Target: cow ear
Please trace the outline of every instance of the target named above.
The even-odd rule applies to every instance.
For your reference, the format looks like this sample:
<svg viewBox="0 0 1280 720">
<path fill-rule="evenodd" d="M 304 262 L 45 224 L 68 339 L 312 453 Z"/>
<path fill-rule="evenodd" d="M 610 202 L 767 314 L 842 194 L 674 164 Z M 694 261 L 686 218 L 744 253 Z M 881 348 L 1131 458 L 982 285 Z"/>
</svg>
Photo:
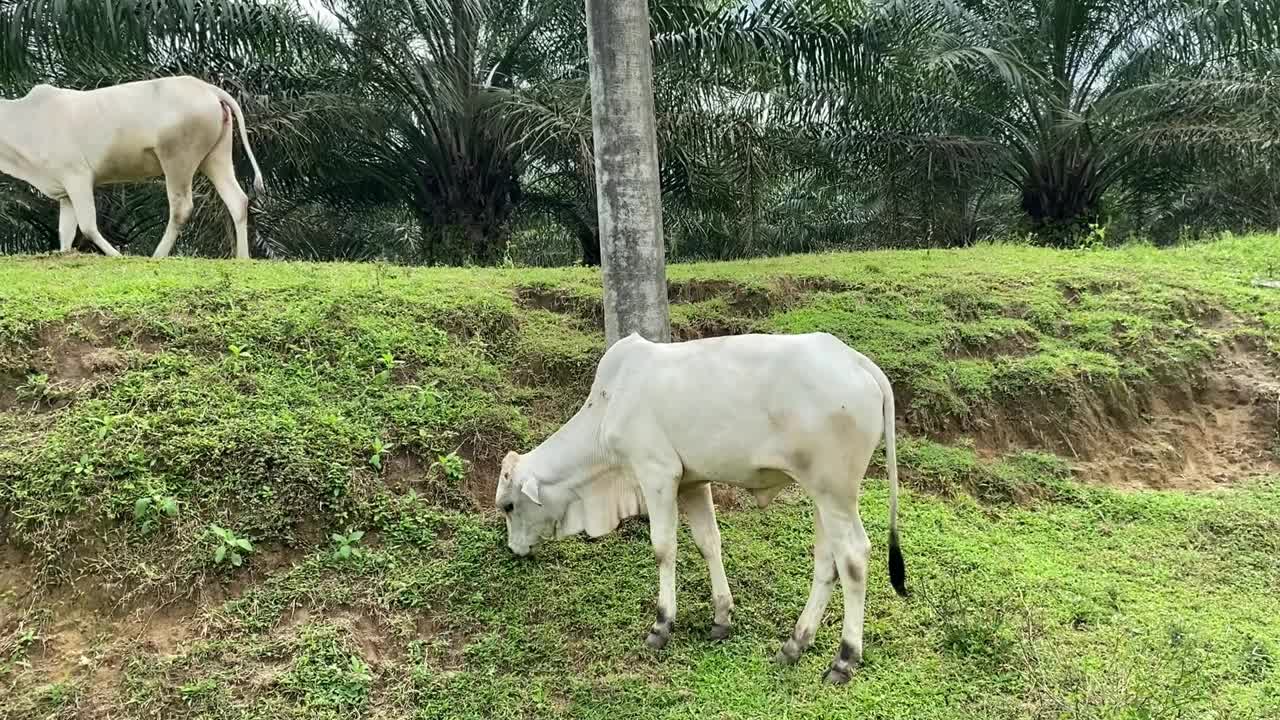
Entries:
<svg viewBox="0 0 1280 720">
<path fill-rule="evenodd" d="M 522 484 L 522 492 L 537 505 L 542 505 L 539 495 L 539 482 L 535 476 L 530 476 L 527 481 Z"/>
<path fill-rule="evenodd" d="M 520 459 L 520 455 L 514 451 L 509 451 L 504 458 L 501 465 L 501 474 L 509 474 L 515 466 L 516 462 Z"/>
</svg>

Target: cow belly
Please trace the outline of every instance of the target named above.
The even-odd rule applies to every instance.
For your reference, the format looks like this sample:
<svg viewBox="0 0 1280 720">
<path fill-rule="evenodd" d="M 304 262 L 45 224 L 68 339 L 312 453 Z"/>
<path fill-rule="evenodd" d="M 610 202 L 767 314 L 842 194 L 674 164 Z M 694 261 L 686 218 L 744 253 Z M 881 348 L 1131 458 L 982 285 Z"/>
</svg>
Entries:
<svg viewBox="0 0 1280 720">
<path fill-rule="evenodd" d="M 742 488 L 751 494 L 759 508 L 766 508 L 780 492 L 795 481 L 785 472 L 774 469 L 765 469 L 745 470 L 736 474 L 717 473 L 712 477 L 686 469 L 681 482 L 682 486 L 696 485 L 711 482 Z"/>
<path fill-rule="evenodd" d="M 768 468 L 733 467 L 723 465 L 712 470 L 685 466 L 681 485 L 704 483 L 708 482 L 735 486 L 752 492 L 772 489 L 792 483 L 792 479 L 788 474 L 780 470 Z"/>
<path fill-rule="evenodd" d="M 138 151 L 114 153 L 105 158 L 97 173 L 96 181 L 100 184 L 105 184 L 131 182 L 161 176 L 163 171 L 158 158 L 153 149 L 148 148 Z"/>
</svg>

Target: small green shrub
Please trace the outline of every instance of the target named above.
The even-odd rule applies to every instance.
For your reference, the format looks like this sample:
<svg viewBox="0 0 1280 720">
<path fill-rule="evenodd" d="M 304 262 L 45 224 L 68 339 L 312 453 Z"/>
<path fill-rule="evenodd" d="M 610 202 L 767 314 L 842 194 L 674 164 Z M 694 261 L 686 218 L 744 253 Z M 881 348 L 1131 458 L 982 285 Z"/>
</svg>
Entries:
<svg viewBox="0 0 1280 720">
<path fill-rule="evenodd" d="M 363 557 L 364 550 L 355 546 L 364 537 L 364 530 L 349 530 L 345 533 L 334 533 L 330 535 L 335 546 L 333 557 L 339 560 L 345 560 Z"/>
<path fill-rule="evenodd" d="M 380 472 L 383 470 L 383 456 L 391 450 L 395 446 L 390 443 L 384 444 L 381 439 L 375 438 L 371 445 L 371 453 L 368 459 L 368 463 L 376 470 Z"/>
<path fill-rule="evenodd" d="M 446 479 L 456 484 L 462 482 L 465 478 L 465 461 L 459 456 L 454 451 L 446 455 L 438 456 L 437 460 L 437 464 L 441 469 Z"/>
<path fill-rule="evenodd" d="M 143 533 L 147 533 L 164 517 L 172 518 L 178 516 L 179 504 L 177 499 L 171 496 L 156 494 L 151 494 L 137 499 L 134 504 L 134 520 L 139 526 Z"/>
<path fill-rule="evenodd" d="M 47 373 L 37 373 L 28 375 L 25 383 L 16 388 L 17 397 L 21 400 L 36 402 L 43 400 L 50 395 L 50 379 Z"/>
<path fill-rule="evenodd" d="M 233 531 L 221 527 L 215 524 L 211 524 L 208 531 L 216 538 L 217 544 L 213 554 L 214 564 L 221 565 L 228 562 L 235 567 L 240 567 L 243 563 L 245 554 L 251 553 L 255 550 L 249 538 L 238 537 Z"/>
</svg>

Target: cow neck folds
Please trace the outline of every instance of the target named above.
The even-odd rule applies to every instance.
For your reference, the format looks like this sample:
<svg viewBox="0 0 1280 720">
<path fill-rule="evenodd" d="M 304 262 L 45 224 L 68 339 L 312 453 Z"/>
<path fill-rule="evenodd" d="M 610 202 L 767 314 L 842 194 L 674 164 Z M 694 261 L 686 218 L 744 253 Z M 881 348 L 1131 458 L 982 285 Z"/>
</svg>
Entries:
<svg viewBox="0 0 1280 720">
<path fill-rule="evenodd" d="M 606 458 L 601 447 L 601 433 L 604 403 L 591 403 L 584 406 L 566 423 L 522 459 L 522 463 L 528 463 L 528 470 L 545 489 L 571 490 L 591 481 L 605 470 Z"/>
</svg>

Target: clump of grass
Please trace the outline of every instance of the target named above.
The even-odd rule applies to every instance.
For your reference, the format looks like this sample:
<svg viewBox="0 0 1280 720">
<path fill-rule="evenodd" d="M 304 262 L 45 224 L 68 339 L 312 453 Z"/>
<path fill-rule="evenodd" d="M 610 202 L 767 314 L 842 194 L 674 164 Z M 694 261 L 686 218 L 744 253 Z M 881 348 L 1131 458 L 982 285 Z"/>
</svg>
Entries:
<svg viewBox="0 0 1280 720">
<path fill-rule="evenodd" d="M 962 586 L 952 576 L 920 588 L 919 595 L 931 612 L 930 623 L 937 636 L 937 648 L 960 661 L 981 666 L 991 671 L 998 671 L 1013 662 L 1013 651 L 1015 646 L 1014 621 L 1010 598 L 991 599 L 975 597 L 972 587 Z"/>
<path fill-rule="evenodd" d="M 286 694 L 302 707 L 322 712 L 349 713 L 360 713 L 366 705 L 374 676 L 371 669 L 358 652 L 353 652 L 343 641 L 337 628 L 327 623 L 304 627 L 299 638 L 299 647 L 290 670 L 281 677 L 280 683 Z"/>
<path fill-rule="evenodd" d="M 900 470 L 907 485 L 915 489 L 946 496 L 969 494 L 985 502 L 996 503 L 1025 502 L 1046 498 L 1061 500 L 1070 496 L 1076 489 L 1070 478 L 1070 470 L 1061 458 L 1046 453 L 1029 451 L 1014 451 L 993 460 L 982 460 L 972 447 L 963 444 L 947 445 L 919 438 L 904 438 L 897 444 Z M 877 451 L 876 462 L 883 463 L 883 449 Z"/>
</svg>

